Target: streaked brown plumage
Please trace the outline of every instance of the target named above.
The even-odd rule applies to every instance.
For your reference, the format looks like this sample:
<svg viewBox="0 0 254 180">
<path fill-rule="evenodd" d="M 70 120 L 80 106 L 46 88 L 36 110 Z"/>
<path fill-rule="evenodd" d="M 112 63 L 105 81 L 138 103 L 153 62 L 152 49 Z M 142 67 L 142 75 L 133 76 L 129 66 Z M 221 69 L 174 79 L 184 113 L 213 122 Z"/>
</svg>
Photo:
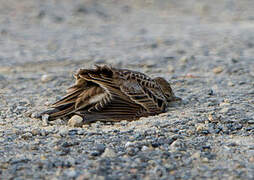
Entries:
<svg viewBox="0 0 254 180">
<path fill-rule="evenodd" d="M 116 69 L 105 65 L 103 66 L 98 66 L 94 69 L 80 69 L 76 75 L 75 73 L 76 83 L 67 90 L 67 95 L 55 103 L 50 107 L 54 108 L 43 113 L 49 115 L 49 120 L 54 120 L 58 118 L 69 117 L 75 114 L 81 116 L 85 122 L 102 121 L 108 121 L 135 120 L 139 118 L 162 113 L 171 101 L 180 100 L 174 94 L 168 82 L 164 78 L 158 77 L 153 79 L 142 73 L 137 72 L 124 69 Z"/>
</svg>

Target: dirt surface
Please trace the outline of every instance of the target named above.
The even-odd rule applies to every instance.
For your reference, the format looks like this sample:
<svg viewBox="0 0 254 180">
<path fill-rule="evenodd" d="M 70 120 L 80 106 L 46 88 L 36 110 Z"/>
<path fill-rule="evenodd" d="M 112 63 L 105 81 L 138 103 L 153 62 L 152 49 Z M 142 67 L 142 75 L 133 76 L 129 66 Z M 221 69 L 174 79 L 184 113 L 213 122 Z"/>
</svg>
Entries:
<svg viewBox="0 0 254 180">
<path fill-rule="evenodd" d="M 134 1 L 52 0 L 21 0 L 0 1 L 0 145 L 0 179 L 152 179 L 254 179 L 254 173 L 254 38 L 254 0 L 216 0 L 212 1 L 206 0 L 165 1 L 161 0 Z M 176 95 L 183 98 L 183 102 L 168 108 L 166 113 L 132 122 L 106 123 L 95 123 L 81 127 L 69 127 L 66 121 L 60 120 L 47 124 L 35 118 L 37 112 L 47 109 L 49 104 L 60 98 L 74 81 L 72 74 L 80 68 L 92 68 L 94 64 L 108 64 L 121 68 L 126 68 L 143 72 L 153 77 L 162 76 L 171 82 Z"/>
</svg>

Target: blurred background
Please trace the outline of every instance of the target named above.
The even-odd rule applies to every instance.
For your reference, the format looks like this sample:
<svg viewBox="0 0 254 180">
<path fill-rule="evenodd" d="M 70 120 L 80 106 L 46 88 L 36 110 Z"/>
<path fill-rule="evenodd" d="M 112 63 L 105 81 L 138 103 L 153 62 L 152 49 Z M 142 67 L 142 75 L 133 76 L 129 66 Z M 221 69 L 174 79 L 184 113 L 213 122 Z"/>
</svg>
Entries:
<svg viewBox="0 0 254 180">
<path fill-rule="evenodd" d="M 9 66 L 27 63 L 36 63 L 50 61 L 64 62 L 65 61 L 89 63 L 109 63 L 114 65 L 137 64 L 144 64 L 151 65 L 168 63 L 168 61 L 176 60 L 184 56 L 212 56 L 211 60 L 217 56 L 231 58 L 237 58 L 242 55 L 250 56 L 253 54 L 254 38 L 254 15 L 253 11 L 254 5 L 254 1 L 250 0 L 184 0 L 180 1 L 176 0 L 131 0 L 127 1 L 111 0 L 32 0 L 11 0 L 0 2 L 0 65 L 5 66 Z"/>
</svg>

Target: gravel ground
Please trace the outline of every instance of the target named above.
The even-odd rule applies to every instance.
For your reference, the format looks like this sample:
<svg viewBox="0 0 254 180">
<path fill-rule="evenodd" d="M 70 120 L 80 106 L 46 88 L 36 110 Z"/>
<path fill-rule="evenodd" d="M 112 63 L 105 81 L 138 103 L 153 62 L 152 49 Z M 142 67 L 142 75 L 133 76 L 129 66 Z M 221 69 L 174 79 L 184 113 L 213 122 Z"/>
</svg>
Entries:
<svg viewBox="0 0 254 180">
<path fill-rule="evenodd" d="M 132 1 L 54 0 L 33 0 L 12 0 L 0 2 L 0 133 L 0 179 L 148 179 L 254 179 L 254 172 L 254 31 L 253 0 L 208 0 Z M 99 122 L 79 127 L 70 127 L 64 120 L 58 120 L 49 124 L 34 118 L 37 112 L 47 109 L 48 105 L 63 95 L 66 88 L 72 84 L 74 79 L 71 75 L 81 67 L 91 67 L 95 64 L 110 64 L 116 67 L 122 67 L 147 73 L 152 77 L 162 76 L 170 80 L 177 96 L 183 97 L 183 102 L 170 107 L 166 113 L 132 122 L 106 123 Z"/>
</svg>

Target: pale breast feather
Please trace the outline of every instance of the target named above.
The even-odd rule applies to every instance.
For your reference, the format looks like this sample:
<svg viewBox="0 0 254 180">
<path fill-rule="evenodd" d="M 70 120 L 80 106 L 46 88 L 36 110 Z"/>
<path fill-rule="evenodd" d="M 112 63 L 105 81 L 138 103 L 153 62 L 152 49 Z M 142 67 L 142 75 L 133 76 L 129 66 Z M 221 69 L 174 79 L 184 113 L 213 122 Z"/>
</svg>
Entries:
<svg viewBox="0 0 254 180">
<path fill-rule="evenodd" d="M 107 93 L 103 93 L 96 95 L 90 98 L 89 100 L 89 104 L 97 103 L 98 102 L 104 99 L 107 95 Z"/>
</svg>

